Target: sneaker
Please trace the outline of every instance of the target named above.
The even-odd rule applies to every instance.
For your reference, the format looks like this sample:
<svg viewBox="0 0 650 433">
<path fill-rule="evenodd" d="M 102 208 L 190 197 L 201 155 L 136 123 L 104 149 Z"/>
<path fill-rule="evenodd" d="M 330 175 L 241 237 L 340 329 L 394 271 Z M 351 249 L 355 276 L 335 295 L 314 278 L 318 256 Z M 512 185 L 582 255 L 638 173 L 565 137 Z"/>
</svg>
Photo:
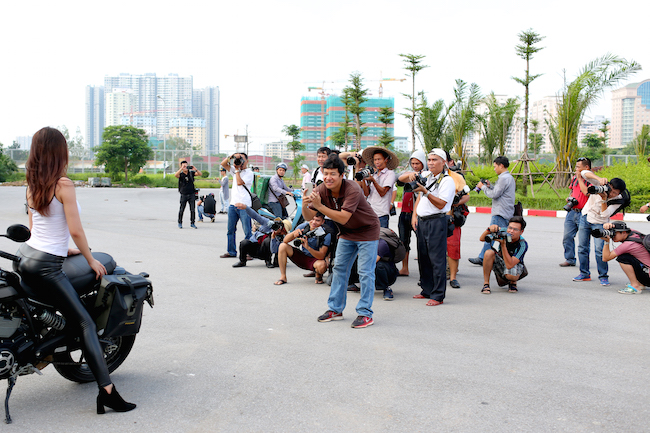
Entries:
<svg viewBox="0 0 650 433">
<path fill-rule="evenodd" d="M 483 262 L 483 260 L 482 259 L 477 257 L 478 258 L 469 258 L 468 261 L 473 264 L 477 265 L 482 266 Z"/>
<path fill-rule="evenodd" d="M 245 262 L 240 261 L 232 265 L 232 267 L 237 268 L 241 267 L 245 267 L 246 266 L 246 262 Z"/>
<path fill-rule="evenodd" d="M 197 229 L 197 227 L 193 222 L 191 225 L 191 228 L 193 228 Z"/>
<path fill-rule="evenodd" d="M 459 283 L 456 279 L 450 281 L 450 286 L 453 288 L 457 289 L 461 287 Z"/>
<path fill-rule="evenodd" d="M 618 293 L 625 294 L 641 294 L 643 290 L 640 290 L 634 287 L 631 284 L 627 284 L 627 285 L 625 288 L 618 290 Z"/>
<path fill-rule="evenodd" d="M 182 225 L 180 222 L 178 225 L 179 230 L 180 229 L 182 229 Z"/>
<path fill-rule="evenodd" d="M 388 288 L 383 291 L 383 299 L 386 301 L 391 301 L 394 299 L 393 292 L 391 288 Z"/>
<path fill-rule="evenodd" d="M 366 316 L 358 316 L 353 322 L 351 326 L 353 328 L 364 328 L 370 326 L 374 324 L 374 320 L 370 317 Z"/>
<path fill-rule="evenodd" d="M 590 281 L 591 281 L 590 275 L 586 275 L 581 273 L 577 277 L 573 278 L 573 281 L 577 282 Z"/>
<path fill-rule="evenodd" d="M 571 262 L 566 261 L 564 262 L 559 264 L 560 267 L 574 267 L 575 265 L 575 263 L 571 263 Z"/>
<path fill-rule="evenodd" d="M 215 218 L 213 216 L 211 219 L 212 224 L 213 223 L 215 222 Z"/>
<path fill-rule="evenodd" d="M 342 313 L 337 313 L 331 310 L 327 310 L 324 314 L 318 317 L 318 321 L 321 322 L 326 322 L 338 320 L 342 320 L 343 318 Z"/>
<path fill-rule="evenodd" d="M 601 277 L 600 279 L 599 277 L 600 284 L 603 286 L 610 286 L 610 284 L 608 280 L 608 277 Z"/>
</svg>

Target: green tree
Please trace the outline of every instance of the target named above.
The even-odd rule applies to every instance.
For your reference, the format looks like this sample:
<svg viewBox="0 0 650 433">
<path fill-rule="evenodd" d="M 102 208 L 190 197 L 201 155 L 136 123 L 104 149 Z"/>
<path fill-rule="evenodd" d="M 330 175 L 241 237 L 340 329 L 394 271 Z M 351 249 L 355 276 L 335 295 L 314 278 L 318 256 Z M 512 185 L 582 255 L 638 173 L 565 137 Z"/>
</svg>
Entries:
<svg viewBox="0 0 650 433">
<path fill-rule="evenodd" d="M 393 124 L 394 118 L 393 113 L 393 109 L 387 106 L 382 108 L 381 106 L 378 118 L 379 122 L 383 124 L 382 133 L 378 138 L 379 144 L 384 147 L 391 147 L 395 139 L 393 135 L 388 131 L 388 125 Z"/>
<path fill-rule="evenodd" d="M 645 161 L 646 149 L 647 143 L 650 138 L 650 125 L 644 124 L 641 129 L 637 134 L 632 142 L 634 147 L 634 151 L 637 156 L 637 162 L 640 163 Z"/>
<path fill-rule="evenodd" d="M 23 150 L 21 150 L 20 145 L 19 143 L 14 141 L 11 146 L 7 148 L 12 152 L 9 152 L 8 157 L 9 157 L 14 161 L 26 161 L 29 155 L 29 151 Z"/>
<path fill-rule="evenodd" d="M 594 161 L 600 159 L 607 154 L 607 149 L 604 145 L 600 137 L 596 134 L 587 134 L 581 142 L 585 145 L 579 148 L 579 155 L 586 157 Z"/>
<path fill-rule="evenodd" d="M 353 132 L 355 139 L 355 150 L 361 150 L 361 138 L 367 129 L 362 127 L 363 123 L 360 116 L 366 109 L 361 105 L 369 99 L 366 96 L 369 90 L 363 88 L 363 80 L 359 72 L 353 72 L 350 76 L 350 85 L 344 89 L 344 95 L 347 90 L 351 102 L 349 111 L 352 115 L 354 126 Z"/>
<path fill-rule="evenodd" d="M 581 69 L 577 77 L 570 83 L 565 85 L 558 96 L 557 114 L 547 121 L 556 155 L 558 174 L 554 180 L 556 187 L 566 187 L 570 179 L 572 163 L 576 158 L 578 153 L 577 137 L 582 118 L 588 107 L 598 100 L 606 88 L 613 86 L 640 70 L 641 66 L 633 60 L 629 61 L 610 54 L 609 54 L 590 62 Z"/>
<path fill-rule="evenodd" d="M 18 168 L 14 161 L 6 155 L 5 156 L 4 149 L 2 143 L 0 143 L 0 182 L 6 182 L 10 176 L 15 173 L 18 172 Z"/>
<path fill-rule="evenodd" d="M 421 102 L 418 110 L 420 114 L 416 120 L 418 135 L 427 153 L 434 148 L 444 148 L 444 144 L 447 127 L 447 119 L 449 111 L 445 106 L 444 102 L 441 98 L 428 107 L 428 102 L 425 96 L 421 93 Z"/>
<path fill-rule="evenodd" d="M 467 153 L 465 145 L 466 136 L 475 129 L 477 121 L 477 115 L 476 110 L 481 98 L 480 89 L 478 85 L 474 83 L 468 86 L 463 80 L 457 78 L 454 93 L 454 97 L 453 106 L 450 111 L 449 116 L 449 127 L 450 133 L 453 137 L 453 143 L 454 151 L 461 160 L 461 167 L 464 171 L 467 167 Z"/>
<path fill-rule="evenodd" d="M 408 120 L 411 127 L 412 137 L 412 152 L 415 152 L 416 120 L 419 112 L 417 98 L 418 100 L 418 95 L 415 90 L 415 77 L 421 70 L 429 66 L 421 64 L 424 55 L 402 54 L 398 54 L 401 56 L 404 63 L 404 69 L 408 71 L 407 76 L 411 77 L 412 85 L 412 90 L 411 94 L 402 94 L 411 101 L 411 106 L 405 110 L 408 112 L 403 114 Z"/>
<path fill-rule="evenodd" d="M 530 121 L 532 128 L 532 133 L 529 134 L 529 146 L 533 151 L 536 158 L 541 149 L 541 147 L 544 143 L 544 138 L 542 133 L 538 133 L 539 127 L 539 121 L 535 119 Z"/>
<path fill-rule="evenodd" d="M 146 131 L 127 125 L 106 126 L 103 133 L 103 144 L 96 149 L 96 164 L 100 165 L 104 164 L 108 173 L 116 174 L 123 171 L 125 182 L 128 181 L 128 172 L 135 174 L 145 165 L 147 161 L 153 157 L 153 151 L 148 145 L 148 139 Z"/>
<path fill-rule="evenodd" d="M 350 115 L 350 111 L 353 102 L 350 96 L 350 89 L 347 87 L 343 89 L 343 95 L 341 98 L 345 111 L 343 120 L 339 123 L 340 127 L 333 135 L 331 138 L 334 142 L 335 146 L 339 148 L 344 146 L 344 151 L 348 151 L 348 143 L 349 135 L 353 130 L 350 125 L 351 120 Z"/>
<path fill-rule="evenodd" d="M 609 143 L 608 141 L 609 125 L 612 122 L 608 119 L 606 119 L 602 121 L 602 125 L 599 129 L 599 131 L 603 134 L 600 138 L 602 142 L 605 147 L 608 147 Z"/>
<path fill-rule="evenodd" d="M 292 151 L 293 159 L 291 163 L 294 178 L 297 178 L 298 172 L 299 174 L 301 164 L 305 157 L 301 155 L 296 155 L 297 152 L 301 152 L 305 149 L 305 145 L 299 141 L 299 139 L 301 132 L 301 128 L 296 125 L 285 125 L 282 130 L 284 134 L 291 137 L 293 139 L 287 145 L 288 150 Z"/>
<path fill-rule="evenodd" d="M 498 102 L 493 92 L 485 99 L 488 110 L 488 118 L 486 123 L 487 133 L 494 142 L 494 149 L 498 149 L 499 155 L 506 155 L 506 146 L 509 135 L 515 123 L 515 116 L 520 106 L 519 102 L 517 98 L 509 98 L 502 104 Z"/>
<path fill-rule="evenodd" d="M 539 35 L 531 29 L 522 32 L 517 36 L 522 44 L 515 46 L 516 54 L 522 59 L 526 60 L 525 78 L 521 78 L 511 77 L 517 82 L 521 84 L 525 87 L 525 94 L 524 133 L 524 137 L 528 137 L 528 124 L 529 102 L 529 84 L 543 74 L 530 75 L 530 70 L 529 63 L 535 53 L 536 53 L 543 49 L 534 45 L 542 41 L 545 37 Z M 528 153 L 527 142 L 524 149 L 524 153 Z"/>
</svg>

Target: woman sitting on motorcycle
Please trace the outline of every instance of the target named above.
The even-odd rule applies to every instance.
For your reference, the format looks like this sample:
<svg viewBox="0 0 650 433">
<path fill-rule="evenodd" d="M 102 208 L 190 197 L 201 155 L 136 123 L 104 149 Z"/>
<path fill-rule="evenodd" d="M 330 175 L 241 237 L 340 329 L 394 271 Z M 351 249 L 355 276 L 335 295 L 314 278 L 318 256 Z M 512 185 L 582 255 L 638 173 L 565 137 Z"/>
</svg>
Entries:
<svg viewBox="0 0 650 433">
<path fill-rule="evenodd" d="M 98 279 L 107 272 L 99 261 L 93 258 L 80 220 L 79 209 L 73 182 L 65 176 L 68 163 L 68 149 L 66 140 L 58 129 L 46 127 L 34 134 L 26 166 L 27 190 L 27 201 L 29 208 L 29 224 L 32 237 L 19 249 L 18 256 L 22 258 L 17 269 L 25 281 L 39 296 L 59 309 L 73 326 L 77 326 L 82 340 L 85 359 L 99 386 L 99 394 L 97 398 L 97 413 L 104 413 L 104 405 L 120 413 L 134 409 L 136 405 L 123 400 L 112 383 L 97 334 L 95 324 L 72 285 L 62 270 L 63 261 L 68 255 L 83 254 Z M 68 249 L 68 241 L 71 236 L 78 249 Z"/>
</svg>

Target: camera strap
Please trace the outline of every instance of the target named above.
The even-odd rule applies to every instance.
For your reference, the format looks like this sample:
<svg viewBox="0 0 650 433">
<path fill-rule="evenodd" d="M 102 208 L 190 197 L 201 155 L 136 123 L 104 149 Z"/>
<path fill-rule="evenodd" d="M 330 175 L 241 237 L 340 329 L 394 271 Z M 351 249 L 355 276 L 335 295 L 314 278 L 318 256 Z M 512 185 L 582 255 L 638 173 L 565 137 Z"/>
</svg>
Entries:
<svg viewBox="0 0 650 433">
<path fill-rule="evenodd" d="M 440 185 L 444 177 L 445 177 L 449 176 L 446 170 L 443 169 L 438 178 L 428 186 L 424 188 L 432 192 L 439 188 Z M 433 186 L 433 190 L 431 189 Z"/>
</svg>

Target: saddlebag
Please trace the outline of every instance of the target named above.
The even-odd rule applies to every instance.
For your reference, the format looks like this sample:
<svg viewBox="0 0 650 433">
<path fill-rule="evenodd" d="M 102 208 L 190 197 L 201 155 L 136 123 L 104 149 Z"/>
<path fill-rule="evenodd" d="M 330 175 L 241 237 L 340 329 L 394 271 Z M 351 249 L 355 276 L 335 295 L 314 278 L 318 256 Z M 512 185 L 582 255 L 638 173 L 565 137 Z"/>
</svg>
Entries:
<svg viewBox="0 0 650 433">
<path fill-rule="evenodd" d="M 131 335 L 138 333 L 140 328 L 144 301 L 146 300 L 152 305 L 152 286 L 149 280 L 140 275 L 123 274 L 121 275 L 104 275 L 102 279 L 95 304 L 97 330 L 99 335 L 106 338 L 111 337 Z"/>
</svg>

